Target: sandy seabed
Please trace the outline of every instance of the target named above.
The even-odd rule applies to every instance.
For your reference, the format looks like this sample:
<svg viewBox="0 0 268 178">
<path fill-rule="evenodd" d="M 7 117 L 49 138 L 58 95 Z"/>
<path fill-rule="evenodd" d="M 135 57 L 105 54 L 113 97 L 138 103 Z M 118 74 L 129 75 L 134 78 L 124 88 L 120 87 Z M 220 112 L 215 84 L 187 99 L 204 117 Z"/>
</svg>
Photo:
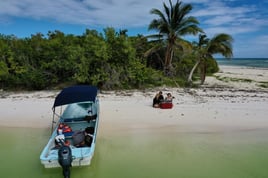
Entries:
<svg viewBox="0 0 268 178">
<path fill-rule="evenodd" d="M 147 132 L 152 132 L 162 130 L 162 132 L 199 132 L 203 133 L 212 132 L 229 132 L 246 131 L 268 129 L 268 88 L 264 88 L 259 85 L 268 83 L 268 69 L 247 68 L 224 66 L 220 66 L 220 72 L 211 77 L 207 77 L 205 84 L 200 88 L 169 88 L 163 87 L 138 91 L 103 91 L 99 93 L 100 103 L 100 132 L 106 134 Z M 50 128 L 52 119 L 52 107 L 55 97 L 59 91 L 21 92 L 15 93 L 0 91 L 0 127 L 18 127 L 41 128 Z M 165 94 L 169 92 L 176 98 L 173 101 L 174 107 L 171 109 L 160 109 L 152 107 L 152 100 L 154 96 L 160 89 Z"/>
</svg>

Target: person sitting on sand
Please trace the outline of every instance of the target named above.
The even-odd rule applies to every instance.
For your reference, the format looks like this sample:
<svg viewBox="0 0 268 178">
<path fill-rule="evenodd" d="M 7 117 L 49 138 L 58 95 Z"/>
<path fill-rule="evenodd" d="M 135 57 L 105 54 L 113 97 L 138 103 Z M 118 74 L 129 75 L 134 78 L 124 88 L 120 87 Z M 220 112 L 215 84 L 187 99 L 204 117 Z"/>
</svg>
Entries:
<svg viewBox="0 0 268 178">
<path fill-rule="evenodd" d="M 158 108 L 160 103 L 164 100 L 164 98 L 162 94 L 162 91 L 159 91 L 156 95 L 153 100 L 153 107 Z"/>
<path fill-rule="evenodd" d="M 166 102 L 172 102 L 172 101 L 174 97 L 172 97 L 171 93 L 167 93 L 167 95 L 165 99 Z"/>
</svg>

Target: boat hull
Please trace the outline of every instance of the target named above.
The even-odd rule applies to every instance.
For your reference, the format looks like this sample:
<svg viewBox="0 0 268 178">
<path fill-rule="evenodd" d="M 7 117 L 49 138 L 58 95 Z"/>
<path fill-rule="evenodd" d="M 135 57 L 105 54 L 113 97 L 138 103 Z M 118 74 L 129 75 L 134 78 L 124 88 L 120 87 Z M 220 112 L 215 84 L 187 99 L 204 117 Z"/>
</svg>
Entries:
<svg viewBox="0 0 268 178">
<path fill-rule="evenodd" d="M 91 164 L 91 161 L 93 157 L 93 155 L 91 156 L 89 156 L 81 158 L 77 158 L 73 159 L 72 163 L 72 167 L 81 166 L 87 166 Z M 43 164 L 45 168 L 54 168 L 61 167 L 58 161 L 58 159 L 53 159 L 55 160 L 41 160 L 41 164 Z"/>
<path fill-rule="evenodd" d="M 58 134 L 58 128 L 60 124 L 68 125 L 70 132 L 64 133 L 65 139 L 70 143 L 69 147 L 71 148 L 72 158 L 72 166 L 85 166 L 90 165 L 92 159 L 94 154 L 96 143 L 97 132 L 98 128 L 99 116 L 99 104 L 97 99 L 95 102 L 90 102 L 76 103 L 68 105 L 60 117 L 59 121 L 54 130 L 47 144 L 41 153 L 40 158 L 41 164 L 43 164 L 45 168 L 50 168 L 61 167 L 58 161 L 58 150 L 59 150 L 56 146 L 55 139 Z M 73 134 L 77 131 L 84 131 L 88 127 L 94 127 L 94 132 L 92 136 L 92 142 L 90 146 L 86 145 L 77 147 L 79 146 L 73 144 Z M 94 115 L 93 120 L 88 120 L 88 110 L 92 111 Z"/>
</svg>

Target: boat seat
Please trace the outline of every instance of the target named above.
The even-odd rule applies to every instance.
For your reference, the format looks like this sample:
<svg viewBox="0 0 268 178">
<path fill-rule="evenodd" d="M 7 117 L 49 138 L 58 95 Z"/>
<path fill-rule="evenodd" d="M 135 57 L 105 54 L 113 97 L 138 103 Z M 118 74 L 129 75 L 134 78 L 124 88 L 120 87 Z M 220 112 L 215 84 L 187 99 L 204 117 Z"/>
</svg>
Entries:
<svg viewBox="0 0 268 178">
<path fill-rule="evenodd" d="M 91 116 L 89 115 L 84 116 L 86 117 L 76 118 L 66 118 L 62 121 L 64 121 L 64 123 L 77 122 L 83 122 L 87 121 L 85 122 L 95 121 L 97 117 L 97 114 Z"/>
<path fill-rule="evenodd" d="M 72 136 L 74 132 L 72 131 L 70 132 L 63 133 L 66 139 L 67 138 L 72 137 Z"/>
<path fill-rule="evenodd" d="M 84 120 L 88 122 L 96 120 L 97 116 L 97 114 L 93 115 L 88 115 L 84 117 Z"/>
<path fill-rule="evenodd" d="M 80 118 L 67 118 L 63 120 L 65 122 L 63 123 L 76 122 L 80 122 L 84 121 L 84 118 L 82 117 Z"/>
</svg>

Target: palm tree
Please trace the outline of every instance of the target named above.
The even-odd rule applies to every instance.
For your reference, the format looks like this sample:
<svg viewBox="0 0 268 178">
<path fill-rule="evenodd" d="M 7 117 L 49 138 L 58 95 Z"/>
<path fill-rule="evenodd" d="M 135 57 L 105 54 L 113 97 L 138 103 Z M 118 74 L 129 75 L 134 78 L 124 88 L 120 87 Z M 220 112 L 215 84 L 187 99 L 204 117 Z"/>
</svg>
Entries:
<svg viewBox="0 0 268 178">
<path fill-rule="evenodd" d="M 184 4 L 179 0 L 173 5 L 171 0 L 169 2 L 170 8 L 163 2 L 164 9 L 164 13 L 157 9 L 152 9 L 149 13 L 159 16 L 159 19 L 155 19 L 150 22 L 148 30 L 156 30 L 160 32 L 155 35 L 150 35 L 149 37 L 158 39 L 161 41 L 165 41 L 166 48 L 165 52 L 164 69 L 165 74 L 169 76 L 172 66 L 172 60 L 174 53 L 174 49 L 180 45 L 178 42 L 181 36 L 191 34 L 196 35 L 197 33 L 202 31 L 197 25 L 199 24 L 198 20 L 194 17 L 188 15 L 192 9 L 192 4 Z"/>
<path fill-rule="evenodd" d="M 199 65 L 201 68 L 201 84 L 203 84 L 205 80 L 206 72 L 206 60 L 210 58 L 216 60 L 213 58 L 213 54 L 220 54 L 224 56 L 225 58 L 229 58 L 233 56 L 232 48 L 232 44 L 233 40 L 232 36 L 222 33 L 217 35 L 215 35 L 212 39 L 206 38 L 208 37 L 204 34 L 200 34 L 198 43 L 194 43 L 197 60 L 190 73 L 188 78 L 188 82 L 192 83 L 192 77 L 194 72 Z"/>
</svg>

